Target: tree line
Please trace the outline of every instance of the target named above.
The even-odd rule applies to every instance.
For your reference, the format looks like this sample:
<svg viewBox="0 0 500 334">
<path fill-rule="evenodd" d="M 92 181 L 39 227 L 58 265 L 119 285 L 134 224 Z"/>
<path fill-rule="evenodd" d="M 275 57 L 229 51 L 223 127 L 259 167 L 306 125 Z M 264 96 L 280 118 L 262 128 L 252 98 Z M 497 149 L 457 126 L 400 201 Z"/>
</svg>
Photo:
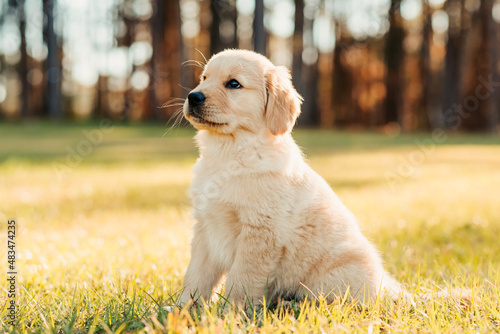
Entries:
<svg viewBox="0 0 500 334">
<path fill-rule="evenodd" d="M 207 57 L 227 48 L 252 49 L 269 57 L 275 62 L 290 67 L 295 87 L 305 99 L 298 126 L 350 128 L 381 128 L 391 131 L 423 131 L 438 128 L 454 130 L 498 133 L 500 118 L 500 87 L 498 47 L 500 43 L 500 2 L 495 0 L 394 0 L 378 1 L 378 6 L 363 0 L 277 0 L 273 1 L 213 0 L 122 0 L 111 2 L 92 0 L 80 5 L 50 0 L 8 0 L 0 4 L 0 116 L 6 121 L 25 119 L 100 119 L 106 117 L 128 121 L 152 120 L 166 123 L 175 113 L 190 89 L 195 86 Z"/>
</svg>

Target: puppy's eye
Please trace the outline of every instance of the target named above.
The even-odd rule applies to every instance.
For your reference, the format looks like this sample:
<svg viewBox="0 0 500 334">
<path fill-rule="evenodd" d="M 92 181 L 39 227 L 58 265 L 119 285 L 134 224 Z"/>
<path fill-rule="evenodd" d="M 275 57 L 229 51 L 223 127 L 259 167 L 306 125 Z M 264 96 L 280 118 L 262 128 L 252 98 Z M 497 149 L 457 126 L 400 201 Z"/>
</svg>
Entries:
<svg viewBox="0 0 500 334">
<path fill-rule="evenodd" d="M 203 76 L 203 81 L 206 80 L 207 77 L 205 76 Z"/>
<path fill-rule="evenodd" d="M 241 84 L 236 80 L 234 79 L 232 79 L 226 83 L 226 88 L 234 89 L 238 89 L 242 88 Z"/>
</svg>

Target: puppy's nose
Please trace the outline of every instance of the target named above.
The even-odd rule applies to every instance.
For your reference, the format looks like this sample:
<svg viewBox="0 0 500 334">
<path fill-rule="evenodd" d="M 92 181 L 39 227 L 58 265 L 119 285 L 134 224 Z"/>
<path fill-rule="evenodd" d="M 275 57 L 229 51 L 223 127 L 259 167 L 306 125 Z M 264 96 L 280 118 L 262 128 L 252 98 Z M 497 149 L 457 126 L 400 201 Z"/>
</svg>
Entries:
<svg viewBox="0 0 500 334">
<path fill-rule="evenodd" d="M 203 93 L 199 92 L 193 92 L 188 95 L 189 106 L 194 107 L 203 104 L 206 99 Z"/>
</svg>

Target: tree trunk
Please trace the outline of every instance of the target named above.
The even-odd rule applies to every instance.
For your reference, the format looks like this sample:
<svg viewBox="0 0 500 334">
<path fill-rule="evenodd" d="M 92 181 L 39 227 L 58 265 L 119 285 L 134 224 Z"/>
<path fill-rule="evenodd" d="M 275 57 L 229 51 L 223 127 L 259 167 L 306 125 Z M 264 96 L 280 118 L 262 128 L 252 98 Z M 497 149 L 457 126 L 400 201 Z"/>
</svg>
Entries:
<svg viewBox="0 0 500 334">
<path fill-rule="evenodd" d="M 25 4 L 25 0 L 18 0 L 17 7 L 18 14 L 19 18 L 19 28 L 21 40 L 20 47 L 20 52 L 21 56 L 17 68 L 18 73 L 20 77 L 21 84 L 22 90 L 20 96 L 20 114 L 22 118 L 30 117 L 30 107 L 29 103 L 30 99 L 30 89 L 31 87 L 28 81 L 28 58 L 26 44 L 26 23 Z"/>
<path fill-rule="evenodd" d="M 430 122 L 432 106 L 433 104 L 431 100 L 431 82 L 432 72 L 430 66 L 430 40 L 432 35 L 431 20 L 431 14 L 428 0 L 423 0 L 423 16 L 422 39 L 422 43 L 420 51 L 419 64 L 421 74 L 420 79 L 421 88 L 420 103 L 417 110 L 415 110 L 417 122 L 416 127 L 420 130 L 430 130 Z"/>
<path fill-rule="evenodd" d="M 302 107 L 302 114 L 299 120 L 299 124 L 306 126 L 316 126 L 319 122 L 319 111 L 317 107 L 318 85 L 319 76 L 318 73 L 318 58 L 313 63 L 302 63 L 302 72 L 299 78 L 302 81 L 301 88 L 304 100 Z M 306 18 L 303 23 L 304 25 L 303 32 L 304 30 L 304 47 L 311 51 L 317 51 L 313 41 L 313 19 Z M 301 54 L 300 60 L 302 60 L 302 51 Z M 304 7 L 300 7 L 301 12 Z"/>
<path fill-rule="evenodd" d="M 305 67 L 303 76 L 304 80 L 304 91 L 303 96 L 304 100 L 302 108 L 302 114 L 299 120 L 299 124 L 306 126 L 315 126 L 319 125 L 320 118 L 319 111 L 317 107 L 317 99 L 318 91 L 317 87 L 319 78 L 318 67 L 318 63 L 316 62 L 313 64 Z"/>
<path fill-rule="evenodd" d="M 264 0 L 255 0 L 255 7 L 253 27 L 254 51 L 266 55 L 267 51 L 267 35 L 264 26 Z"/>
<path fill-rule="evenodd" d="M 332 107 L 333 117 L 330 118 L 333 122 L 327 126 L 344 126 L 348 124 L 350 112 L 354 109 L 352 98 L 353 81 L 352 74 L 345 64 L 344 58 L 345 56 L 345 49 L 347 48 L 348 42 L 347 38 L 340 27 L 337 30 L 338 37 L 333 54 L 333 67 L 332 90 Z"/>
<path fill-rule="evenodd" d="M 293 50 L 292 77 L 294 86 L 299 93 L 303 95 L 302 82 L 302 72 L 303 62 L 302 58 L 303 46 L 303 38 L 304 16 L 303 12 L 304 6 L 304 0 L 295 0 L 295 13 L 294 24 L 295 22 L 294 31 L 292 44 Z"/>
<path fill-rule="evenodd" d="M 447 3 L 447 10 L 449 18 L 448 40 L 446 46 L 445 64 L 443 85 L 443 102 L 442 109 L 444 113 L 444 127 L 450 128 L 454 125 L 449 121 L 457 115 L 452 116 L 452 113 L 455 113 L 454 106 L 460 103 L 461 92 L 460 91 L 462 74 L 461 76 L 461 67 L 463 47 L 463 35 L 461 27 L 462 17 L 464 9 L 463 6 L 463 0 L 449 0 Z"/>
<path fill-rule="evenodd" d="M 210 46 L 212 55 L 228 48 L 237 48 L 237 10 L 235 5 L 235 1 L 227 0 L 211 0 L 211 7 L 212 21 L 210 31 Z"/>
<path fill-rule="evenodd" d="M 487 36 L 488 36 L 490 60 L 490 68 L 493 82 L 498 82 L 500 81 L 498 49 L 499 40 L 498 25 L 494 20 L 491 14 L 491 11 L 493 7 L 493 0 L 487 0 L 488 6 L 486 13 L 490 12 L 487 16 L 488 20 L 484 24 L 488 26 Z M 497 87 L 493 90 L 487 111 L 487 131 L 494 134 L 499 134 L 500 116 L 500 88 Z"/>
<path fill-rule="evenodd" d="M 54 0 L 43 0 L 43 4 L 45 19 L 45 33 L 48 52 L 46 63 L 46 72 L 48 96 L 48 103 L 49 117 L 54 120 L 60 119 L 62 118 L 61 107 L 61 66 L 59 48 L 56 35 L 54 29 L 54 13 L 55 5 Z"/>
<path fill-rule="evenodd" d="M 497 29 L 498 31 L 497 23 L 493 22 L 492 11 L 494 0 L 485 0 L 481 2 L 477 15 L 474 15 L 472 22 L 471 34 L 468 39 L 469 42 L 464 49 L 471 50 L 471 60 L 464 72 L 462 76 L 466 78 L 465 83 L 464 97 L 460 102 L 460 107 L 459 114 L 453 113 L 453 128 L 463 128 L 467 130 L 478 131 L 486 131 L 493 132 L 497 131 L 499 107 L 498 95 L 500 88 L 495 86 L 495 84 L 487 84 L 488 81 L 493 82 L 498 82 Z"/>
<path fill-rule="evenodd" d="M 178 1 L 171 1 L 155 0 L 157 11 L 152 21 L 153 49 L 153 54 L 151 62 L 151 69 L 154 74 L 151 77 L 151 88 L 154 95 L 154 100 L 152 106 L 156 114 L 156 118 L 164 120 L 172 116 L 176 109 L 172 108 L 164 109 L 157 108 L 173 98 L 178 98 L 182 96 L 182 91 L 180 85 L 182 85 L 181 70 L 182 58 L 182 37 L 180 31 L 181 22 L 180 17 L 180 7 Z"/>
<path fill-rule="evenodd" d="M 400 122 L 400 113 L 402 112 L 403 84 L 403 70 L 404 54 L 403 43 L 405 36 L 405 32 L 403 26 L 403 22 L 400 11 L 401 0 L 391 0 L 391 7 L 389 11 L 389 19 L 390 27 L 386 38 L 385 55 L 385 60 L 387 69 L 386 80 L 386 89 L 387 91 L 385 103 L 385 123 L 396 122 Z"/>
<path fill-rule="evenodd" d="M 152 3 L 155 6 L 153 16 L 150 21 L 151 26 L 150 27 L 152 39 L 152 56 L 149 63 L 150 82 L 149 87 L 149 93 L 150 103 L 153 109 L 154 107 L 153 114 L 154 118 L 162 118 L 160 113 L 157 108 L 167 101 L 160 102 L 157 93 L 160 88 L 161 72 L 158 64 L 162 57 L 163 58 L 162 42 L 164 38 L 164 31 L 163 31 L 165 7 L 165 1 L 157 0 Z"/>
</svg>

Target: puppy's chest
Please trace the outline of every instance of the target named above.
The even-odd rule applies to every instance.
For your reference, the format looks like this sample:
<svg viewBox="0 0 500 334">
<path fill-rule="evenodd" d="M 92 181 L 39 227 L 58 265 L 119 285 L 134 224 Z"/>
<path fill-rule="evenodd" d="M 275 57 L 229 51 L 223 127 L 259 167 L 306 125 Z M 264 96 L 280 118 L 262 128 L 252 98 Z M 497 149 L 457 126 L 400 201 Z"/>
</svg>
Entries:
<svg viewBox="0 0 500 334">
<path fill-rule="evenodd" d="M 255 205 L 255 201 L 260 197 L 265 197 L 270 189 L 265 189 L 260 186 L 257 177 L 247 173 L 236 173 L 226 169 L 210 173 L 205 173 L 195 176 L 191 186 L 190 193 L 194 202 L 194 209 L 202 209 L 207 206 L 217 206 L 219 202 L 236 207 L 250 205 Z"/>
</svg>

